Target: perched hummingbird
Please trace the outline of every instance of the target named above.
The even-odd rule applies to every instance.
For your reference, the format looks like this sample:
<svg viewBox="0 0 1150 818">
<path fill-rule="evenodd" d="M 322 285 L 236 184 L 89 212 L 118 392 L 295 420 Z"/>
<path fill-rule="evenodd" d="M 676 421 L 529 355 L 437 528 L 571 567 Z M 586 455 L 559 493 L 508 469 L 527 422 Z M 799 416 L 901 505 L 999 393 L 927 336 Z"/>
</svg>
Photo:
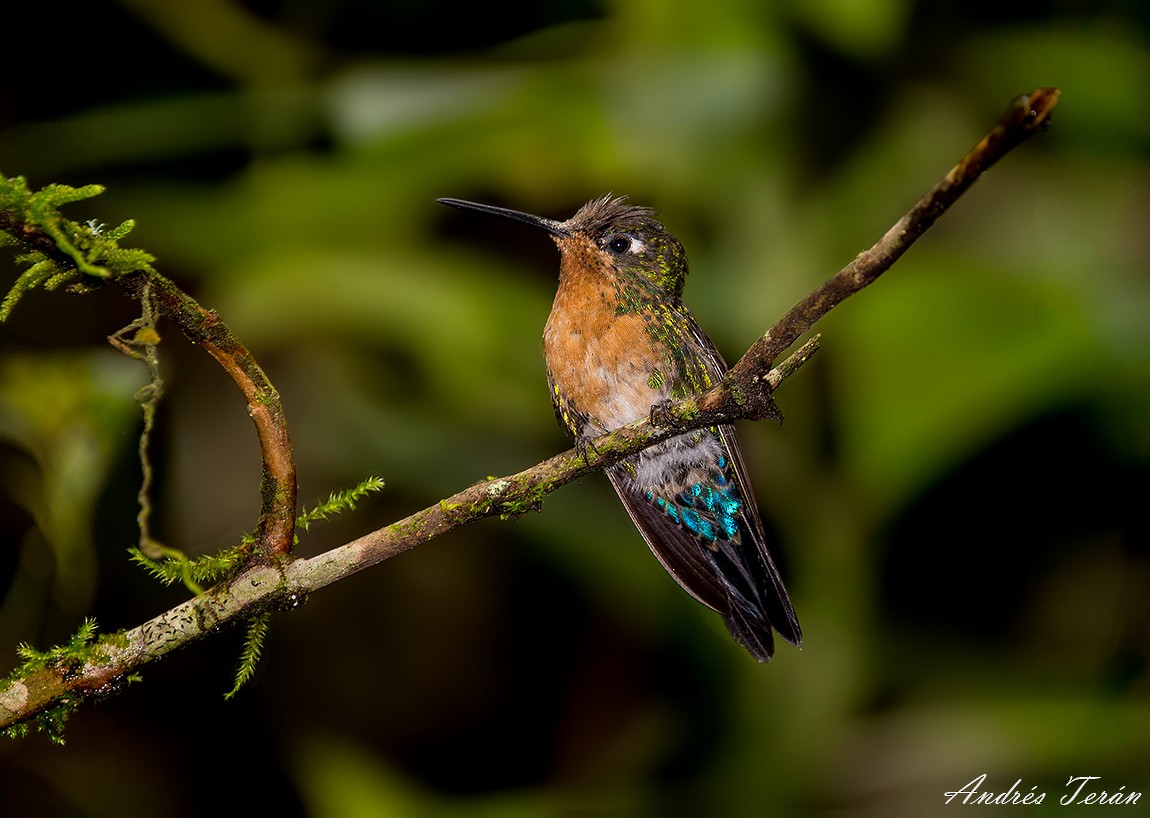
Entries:
<svg viewBox="0 0 1150 818">
<path fill-rule="evenodd" d="M 551 398 L 560 424 L 580 443 L 650 414 L 662 404 L 702 392 L 720 379 L 727 366 L 681 299 L 688 268 L 684 247 L 655 218 L 654 211 L 608 195 L 585 204 L 570 220 L 558 221 L 499 207 L 450 198 L 438 199 L 443 204 L 508 217 L 546 230 L 562 253 L 558 289 L 544 332 L 543 343 Z M 767 549 L 764 532 L 732 426 L 722 425 L 679 435 L 648 448 L 606 470 L 608 478 L 649 547 L 672 577 L 699 601 L 720 613 L 733 637 L 759 661 L 767 661 L 775 651 L 772 628 L 796 647 L 801 641 L 801 628 L 780 576 Z"/>
</svg>

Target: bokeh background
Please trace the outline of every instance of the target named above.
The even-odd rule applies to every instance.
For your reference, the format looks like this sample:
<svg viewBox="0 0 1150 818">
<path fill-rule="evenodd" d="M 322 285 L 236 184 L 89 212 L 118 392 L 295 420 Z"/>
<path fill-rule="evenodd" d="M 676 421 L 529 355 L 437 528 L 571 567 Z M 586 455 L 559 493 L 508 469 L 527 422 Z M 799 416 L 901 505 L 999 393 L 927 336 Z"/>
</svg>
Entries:
<svg viewBox="0 0 1150 818">
<path fill-rule="evenodd" d="M 225 318 L 282 391 L 299 462 L 301 499 L 309 504 L 372 473 L 386 478 L 387 492 L 303 537 L 300 553 L 313 554 L 385 524 L 487 476 L 514 472 L 566 447 L 546 395 L 539 339 L 555 284 L 558 257 L 548 238 L 521 226 L 437 206 L 435 196 L 467 197 L 561 218 L 609 190 L 657 208 L 691 254 L 686 301 L 732 361 L 784 310 L 874 240 L 985 132 L 1015 95 L 1048 84 L 1064 90 L 1053 127 L 998 165 L 881 281 L 822 321 L 823 351 L 779 392 L 785 424 L 742 424 L 740 434 L 807 641 L 758 667 L 659 569 L 600 476 L 563 488 L 525 519 L 475 524 L 314 595 L 300 610 L 276 615 L 258 679 L 226 703 L 243 636 L 232 630 L 145 669 L 143 682 L 72 717 L 63 748 L 38 735 L 0 745 L 0 814 L 16 816 L 195 816 L 258 810 L 285 816 L 676 814 L 954 815 L 942 794 L 987 773 L 984 789 L 1050 792 L 1040 814 L 1098 814 L 1056 804 L 1070 775 L 1100 775 L 1100 789 L 1150 793 L 1150 551 L 1145 510 L 1150 486 L 1149 7 L 1140 2 L 856 0 L 473 4 L 295 0 L 28 4 L 6 30 L 0 98 L 0 170 L 33 183 L 107 184 L 106 195 L 70 208 L 73 219 L 139 223 L 125 243 L 155 253 L 159 269 Z M 105 631 L 134 626 L 185 598 L 132 567 L 139 412 L 131 397 L 146 373 L 103 341 L 138 309 L 110 288 L 84 297 L 32 293 L 0 332 L 0 671 L 16 664 L 15 645 L 60 643 L 90 614 Z M 242 400 L 211 360 L 167 327 L 161 349 L 167 393 L 156 438 L 158 535 L 195 554 L 234 544 L 258 510 L 259 455 Z M 17 275 L 8 251 L 0 261 L 5 283 Z"/>
</svg>

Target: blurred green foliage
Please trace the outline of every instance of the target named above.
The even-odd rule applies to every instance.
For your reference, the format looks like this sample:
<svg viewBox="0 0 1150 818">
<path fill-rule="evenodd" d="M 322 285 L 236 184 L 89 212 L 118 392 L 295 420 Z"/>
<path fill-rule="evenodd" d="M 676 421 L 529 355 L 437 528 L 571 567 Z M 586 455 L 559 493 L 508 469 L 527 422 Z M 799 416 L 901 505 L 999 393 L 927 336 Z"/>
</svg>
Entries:
<svg viewBox="0 0 1150 818">
<path fill-rule="evenodd" d="M 659 570 L 601 479 L 565 488 L 525 520 L 475 525 L 319 594 L 300 611 L 275 618 L 258 679 L 224 706 L 239 636 L 216 639 L 144 672 L 144 684 L 74 717 L 62 751 L 34 739 L 0 748 L 0 813 L 50 815 L 206 815 L 230 785 L 218 771 L 243 768 L 256 787 L 237 802 L 302 815 L 563 815 L 600 807 L 635 813 L 770 814 L 800 808 L 868 808 L 880 816 L 941 814 L 944 793 L 988 772 L 987 788 L 1046 789 L 1051 813 L 1071 774 L 1150 793 L 1150 540 L 1142 509 L 1150 479 L 1150 247 L 1146 225 L 1150 14 L 1132 0 L 1091 5 L 822 0 L 808 3 L 556 2 L 511 7 L 346 3 L 125 2 L 70 12 L 12 51 L 52 48 L 64 85 L 29 80 L 0 88 L 0 167 L 32 183 L 106 184 L 105 196 L 69 207 L 72 219 L 138 223 L 130 241 L 232 326 L 284 394 L 305 503 L 377 473 L 388 481 L 383 498 L 303 539 L 309 554 L 393 520 L 486 476 L 518 470 L 566 446 L 547 401 L 539 343 L 558 260 L 545 236 L 435 205 L 435 196 L 464 196 L 561 218 L 608 190 L 656 207 L 692 255 L 685 299 L 732 361 L 788 306 L 872 242 L 979 138 L 1015 95 L 1045 84 L 1063 89 L 1054 127 L 996 166 L 885 278 L 826 318 L 822 352 L 778 394 L 786 424 L 739 429 L 808 641 L 758 668 Z M 101 344 L 134 314 L 110 289 L 85 296 L 30 293 L 0 330 L 0 525 L 4 546 L 0 646 L 59 642 L 89 613 L 108 630 L 137 624 L 179 599 L 128 565 L 136 484 L 132 394 L 146 374 Z M 256 516 L 259 460 L 251 428 L 225 377 L 169 329 L 159 350 L 169 390 L 158 426 L 158 535 L 194 553 L 232 544 Z"/>
</svg>

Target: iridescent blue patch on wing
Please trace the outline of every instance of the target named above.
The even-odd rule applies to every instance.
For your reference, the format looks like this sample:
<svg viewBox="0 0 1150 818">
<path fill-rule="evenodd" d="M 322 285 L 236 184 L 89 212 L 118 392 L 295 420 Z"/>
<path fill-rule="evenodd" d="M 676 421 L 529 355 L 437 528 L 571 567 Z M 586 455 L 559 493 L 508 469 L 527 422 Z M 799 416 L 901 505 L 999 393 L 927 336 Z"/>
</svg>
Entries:
<svg viewBox="0 0 1150 818">
<path fill-rule="evenodd" d="M 682 510 L 681 516 L 684 526 L 706 540 L 711 541 L 715 540 L 715 533 L 710 523 L 704 518 L 694 508 L 686 508 Z"/>
<path fill-rule="evenodd" d="M 742 504 L 733 485 L 728 482 L 722 474 L 717 474 L 711 484 L 695 483 L 673 500 L 655 496 L 650 491 L 646 495 L 676 523 L 683 526 L 706 542 L 714 542 L 718 539 L 732 540 L 738 536 L 740 528 L 739 515 Z"/>
<path fill-rule="evenodd" d="M 738 532 L 738 521 L 737 516 L 741 506 L 741 502 L 734 494 L 733 487 L 724 484 L 716 488 L 707 486 L 704 496 L 704 503 L 716 516 L 716 521 L 726 539 L 730 539 L 736 536 Z"/>
<path fill-rule="evenodd" d="M 655 502 L 658 507 L 664 510 L 673 521 L 677 524 L 681 524 L 680 514 L 678 509 L 674 504 L 669 502 L 663 498 L 661 497 L 655 499 Z"/>
<path fill-rule="evenodd" d="M 720 518 L 719 522 L 722 527 L 726 539 L 733 539 L 737 536 L 739 528 L 737 518 L 730 516 L 725 516 Z"/>
</svg>

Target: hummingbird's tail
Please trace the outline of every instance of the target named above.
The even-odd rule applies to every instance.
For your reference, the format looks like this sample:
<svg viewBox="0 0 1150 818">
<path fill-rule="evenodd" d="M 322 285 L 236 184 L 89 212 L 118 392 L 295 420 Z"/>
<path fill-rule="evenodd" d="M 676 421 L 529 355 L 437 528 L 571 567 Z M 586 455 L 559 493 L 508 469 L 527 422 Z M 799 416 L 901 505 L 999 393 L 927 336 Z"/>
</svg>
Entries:
<svg viewBox="0 0 1150 818">
<path fill-rule="evenodd" d="M 758 662 L 768 661 L 774 653 L 773 630 L 792 645 L 800 646 L 802 638 L 801 629 L 787 593 L 773 564 L 767 564 L 769 557 L 761 558 L 765 551 L 757 541 L 762 534 L 755 532 L 751 537 L 757 547 L 749 548 L 750 543 L 737 544 L 721 541 L 710 554 L 715 573 L 726 590 L 727 610 L 720 609 L 728 631 Z"/>
<path fill-rule="evenodd" d="M 640 533 L 668 573 L 697 600 L 720 613 L 733 637 L 760 663 L 769 660 L 774 652 L 773 630 L 796 647 L 801 643 L 801 629 L 783 582 L 768 552 L 763 528 L 736 447 L 727 447 L 728 457 L 717 458 L 717 470 L 708 486 L 696 485 L 685 493 L 658 492 L 636 483 L 636 469 L 625 462 L 607 469 L 607 474 Z M 732 432 L 721 426 L 724 443 Z M 676 456 L 674 452 L 663 455 L 670 461 Z"/>
</svg>

